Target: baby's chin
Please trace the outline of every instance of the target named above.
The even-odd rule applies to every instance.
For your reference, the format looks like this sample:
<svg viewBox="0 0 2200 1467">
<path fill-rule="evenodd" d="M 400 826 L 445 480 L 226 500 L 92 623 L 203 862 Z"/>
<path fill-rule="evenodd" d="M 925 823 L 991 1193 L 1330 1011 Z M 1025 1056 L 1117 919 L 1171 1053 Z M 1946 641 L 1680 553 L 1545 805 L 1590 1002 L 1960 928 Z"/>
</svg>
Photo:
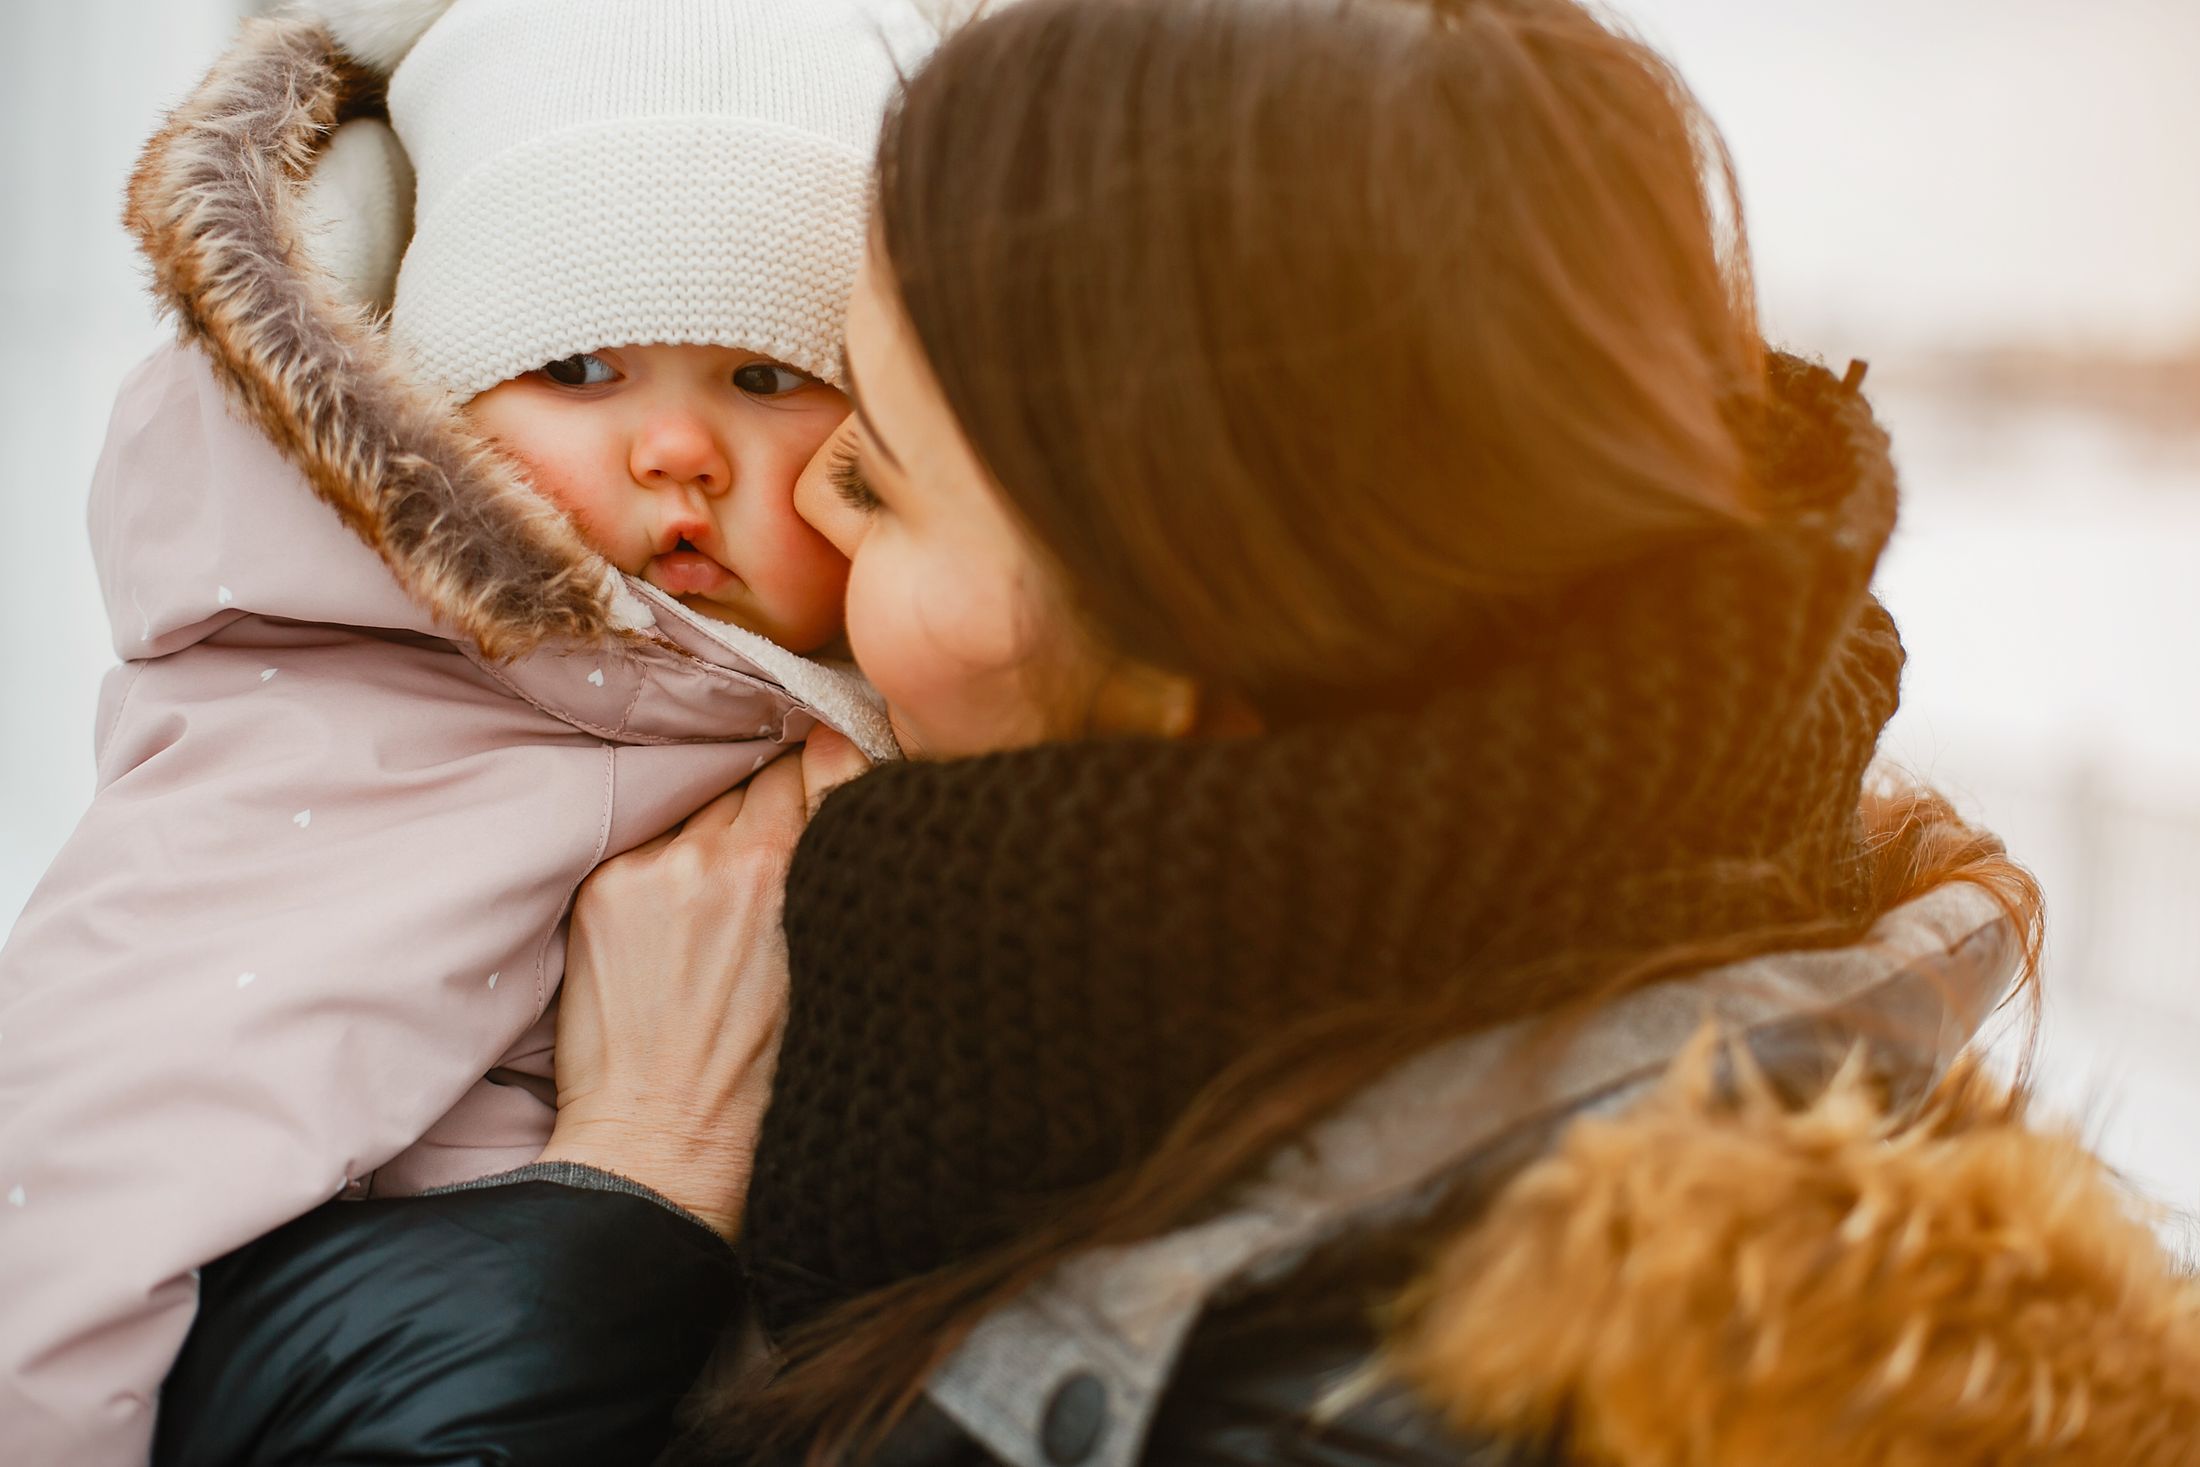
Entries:
<svg viewBox="0 0 2200 1467">
<path fill-rule="evenodd" d="M 674 599 L 687 608 L 715 621 L 735 625 L 754 630 L 753 619 L 738 608 L 720 603 L 699 595 L 675 595 Z"/>
<path fill-rule="evenodd" d="M 673 597 L 687 608 L 708 619 L 754 633 L 803 656 L 848 659 L 850 655 L 844 634 L 836 630 L 820 642 L 814 638 L 789 636 L 784 630 L 746 610 L 694 594 Z"/>
<path fill-rule="evenodd" d="M 715 599 L 703 593 L 666 584 L 655 572 L 655 563 L 653 559 L 635 568 L 619 567 L 624 573 L 651 586 L 688 609 L 711 620 L 740 627 L 766 635 L 771 634 L 749 607 Z"/>
<path fill-rule="evenodd" d="M 675 600 L 688 609 L 708 619 L 724 624 L 736 626 L 766 636 L 771 636 L 773 632 L 760 619 L 745 608 L 735 606 L 696 594 L 677 594 L 668 592 Z"/>
<path fill-rule="evenodd" d="M 646 565 L 639 571 L 627 572 L 667 595 L 687 609 L 711 621 L 740 628 L 767 639 L 793 652 L 808 656 L 847 656 L 845 636 L 837 626 L 820 638 L 815 635 L 790 635 L 788 629 L 753 605 L 736 603 L 693 592 L 679 592 L 661 584 Z"/>
</svg>

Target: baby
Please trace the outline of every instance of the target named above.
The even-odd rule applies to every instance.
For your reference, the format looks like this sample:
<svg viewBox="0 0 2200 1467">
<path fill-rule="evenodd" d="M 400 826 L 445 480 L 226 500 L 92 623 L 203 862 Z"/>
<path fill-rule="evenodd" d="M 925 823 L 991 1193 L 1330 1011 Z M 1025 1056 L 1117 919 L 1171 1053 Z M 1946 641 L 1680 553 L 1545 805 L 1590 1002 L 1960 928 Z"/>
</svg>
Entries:
<svg viewBox="0 0 2200 1467">
<path fill-rule="evenodd" d="M 570 898 L 598 862 L 656 836 L 826 722 L 886 758 L 892 735 L 859 678 L 806 656 L 835 641 L 846 566 L 793 512 L 794 481 L 842 418 L 839 322 L 863 245 L 869 155 L 898 70 L 930 33 L 889 0 L 323 0 L 255 23 L 149 145 L 132 180 L 128 220 L 183 331 L 123 385 L 92 490 L 92 534 L 118 655 L 98 714 L 98 795 L 0 952 L 0 1431 L 8 1461 L 143 1464 L 159 1386 L 192 1321 L 198 1269 L 335 1197 L 399 1195 L 525 1167 L 539 1155 L 555 1110 L 550 1047 Z"/>
</svg>

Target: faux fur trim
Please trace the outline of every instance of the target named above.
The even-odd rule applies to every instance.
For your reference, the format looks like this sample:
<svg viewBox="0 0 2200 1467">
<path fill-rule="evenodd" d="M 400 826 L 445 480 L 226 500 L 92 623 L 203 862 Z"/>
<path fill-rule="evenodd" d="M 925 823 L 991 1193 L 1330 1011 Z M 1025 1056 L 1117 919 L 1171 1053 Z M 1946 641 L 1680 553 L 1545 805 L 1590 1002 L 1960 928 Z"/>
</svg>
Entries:
<svg viewBox="0 0 2200 1467">
<path fill-rule="evenodd" d="M 152 265 L 155 291 L 188 340 L 206 351 L 235 399 L 422 606 L 494 657 L 513 657 L 546 643 L 634 634 L 613 609 L 606 564 L 461 416 L 449 396 L 406 379 L 369 311 L 347 302 L 303 247 L 300 191 L 316 154 L 338 122 L 379 108 L 381 81 L 345 58 L 325 30 L 307 19 L 279 18 L 247 22 L 236 44 L 148 144 L 130 180 L 125 220 Z"/>
<path fill-rule="evenodd" d="M 1682 1076 L 1636 1113 L 1576 1124 L 1558 1151 L 1517 1178 L 1480 1225 L 1454 1242 L 1402 1304 L 1391 1367 L 1459 1427 L 1533 1440 L 1564 1435 L 1568 1460 L 1605 1467 L 1941 1467 L 2059 1463 L 2153 1467 L 2200 1462 L 2200 1288 L 2173 1265 L 2137 1207 L 2075 1136 L 2028 1126 L 2022 1097 L 1974 1068 L 1958 1069 L 1914 1120 L 1891 1121 L 1854 1076 L 1798 1112 L 1751 1083 L 1740 1100 L 1721 1098 L 1701 1050 Z"/>
</svg>

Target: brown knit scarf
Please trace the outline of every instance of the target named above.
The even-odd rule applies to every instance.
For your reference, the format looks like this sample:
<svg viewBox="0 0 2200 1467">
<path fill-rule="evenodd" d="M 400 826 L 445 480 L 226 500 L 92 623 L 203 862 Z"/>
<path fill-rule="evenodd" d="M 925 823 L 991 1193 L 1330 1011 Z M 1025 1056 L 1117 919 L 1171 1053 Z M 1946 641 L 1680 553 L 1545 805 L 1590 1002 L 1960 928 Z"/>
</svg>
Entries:
<svg viewBox="0 0 2200 1467">
<path fill-rule="evenodd" d="M 1545 1011 L 1631 954 L 1854 909 L 1860 900 L 1857 813 L 1863 774 L 1897 698 L 1902 646 L 1868 584 L 1894 521 L 1895 486 L 1885 438 L 1863 401 L 1820 368 L 1776 358 L 1770 398 L 1744 430 L 1771 507 L 1766 523 L 1668 549 L 1551 600 L 1498 650 L 1452 656 L 1405 707 L 1337 700 L 1329 716 L 1245 740 L 1073 742 L 955 762 L 885 766 L 832 796 L 801 841 L 787 890 L 793 1002 L 750 1197 L 745 1239 L 768 1325 L 781 1329 L 846 1296 L 957 1260 L 1000 1240 L 1054 1198 L 1138 1160 L 1224 1068 L 1311 1015 L 1442 992 L 1474 1023 Z"/>
</svg>

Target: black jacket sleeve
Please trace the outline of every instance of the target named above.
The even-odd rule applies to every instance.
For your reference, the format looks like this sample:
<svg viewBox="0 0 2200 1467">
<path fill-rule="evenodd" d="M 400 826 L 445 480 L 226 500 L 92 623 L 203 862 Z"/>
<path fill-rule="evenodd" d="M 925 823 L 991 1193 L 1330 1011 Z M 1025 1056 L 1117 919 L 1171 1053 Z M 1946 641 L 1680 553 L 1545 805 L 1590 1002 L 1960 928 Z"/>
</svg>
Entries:
<svg viewBox="0 0 2200 1467">
<path fill-rule="evenodd" d="M 155 1467 L 273 1467 L 277 1464 L 447 1464 L 451 1467 L 616 1467 L 650 1462 L 671 1434 L 674 1411 L 744 1297 L 733 1250 L 695 1221 L 641 1194 L 529 1180 L 413 1198 L 329 1204 L 204 1269 L 197 1321 L 159 1399 Z"/>
</svg>

